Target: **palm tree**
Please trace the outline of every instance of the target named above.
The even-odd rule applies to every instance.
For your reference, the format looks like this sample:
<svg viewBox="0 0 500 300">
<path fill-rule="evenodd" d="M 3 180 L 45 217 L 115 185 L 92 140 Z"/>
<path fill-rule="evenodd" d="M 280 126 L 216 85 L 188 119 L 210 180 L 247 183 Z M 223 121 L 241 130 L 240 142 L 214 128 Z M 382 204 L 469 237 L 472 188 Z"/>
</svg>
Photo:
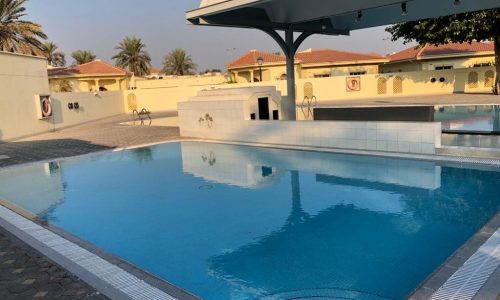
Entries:
<svg viewBox="0 0 500 300">
<path fill-rule="evenodd" d="M 116 65 L 122 68 L 128 69 L 129 71 L 133 73 L 137 76 L 142 76 L 150 74 L 151 62 L 151 58 L 148 52 L 144 50 L 147 47 L 143 44 L 141 39 L 136 37 L 127 37 L 114 49 L 119 50 L 118 54 L 112 57 L 112 59 L 116 60 Z"/>
<path fill-rule="evenodd" d="M 193 61 L 190 54 L 189 56 L 184 49 L 175 49 L 165 56 L 163 64 L 164 64 L 163 72 L 168 75 L 190 75 L 194 74 L 195 70 L 196 70 L 197 66 Z"/>
<path fill-rule="evenodd" d="M 96 59 L 96 56 L 92 51 L 88 50 L 78 50 L 71 53 L 71 57 L 75 60 L 74 64 L 78 65 L 83 64 L 90 62 L 91 62 Z"/>
<path fill-rule="evenodd" d="M 66 79 L 61 79 L 59 80 L 52 80 L 50 81 L 51 87 L 53 92 L 58 93 L 69 92 L 73 92 L 73 88 L 70 82 Z"/>
<path fill-rule="evenodd" d="M 63 67 L 66 65 L 65 54 L 59 51 L 57 51 L 58 47 L 55 43 L 51 42 L 48 42 L 43 44 L 45 51 L 45 57 L 47 58 L 48 64 L 54 67 Z"/>
<path fill-rule="evenodd" d="M 0 0 L 0 51 L 18 52 L 25 54 L 40 55 L 41 57 L 44 53 L 44 48 L 41 40 L 46 39 L 47 38 L 40 25 L 29 21 L 22 20 L 20 19 L 26 15 L 24 5 L 27 0 Z"/>
</svg>

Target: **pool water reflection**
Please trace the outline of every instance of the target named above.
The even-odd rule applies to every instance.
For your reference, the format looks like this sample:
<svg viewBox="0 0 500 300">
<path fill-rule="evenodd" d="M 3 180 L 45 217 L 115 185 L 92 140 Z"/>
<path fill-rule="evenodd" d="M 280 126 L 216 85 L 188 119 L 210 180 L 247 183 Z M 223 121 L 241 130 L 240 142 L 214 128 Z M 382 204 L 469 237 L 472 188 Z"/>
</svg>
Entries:
<svg viewBox="0 0 500 300">
<path fill-rule="evenodd" d="M 440 107 L 435 114 L 435 122 L 442 122 L 443 126 L 443 131 L 448 132 L 472 132 L 495 133 L 500 133 L 500 106 L 490 105 L 482 105 L 478 106 L 452 106 Z"/>
</svg>

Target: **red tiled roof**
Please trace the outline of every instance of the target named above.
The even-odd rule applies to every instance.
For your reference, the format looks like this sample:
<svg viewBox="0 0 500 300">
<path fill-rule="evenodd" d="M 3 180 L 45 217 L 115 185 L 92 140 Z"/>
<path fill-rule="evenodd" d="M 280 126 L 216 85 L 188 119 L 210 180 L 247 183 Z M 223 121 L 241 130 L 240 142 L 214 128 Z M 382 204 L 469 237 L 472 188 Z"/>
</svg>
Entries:
<svg viewBox="0 0 500 300">
<path fill-rule="evenodd" d="M 263 64 L 278 63 L 283 63 L 287 61 L 284 55 L 254 50 L 252 50 L 242 56 L 229 64 L 227 68 L 232 68 L 245 66 L 256 65 L 259 57 L 263 58 Z"/>
<path fill-rule="evenodd" d="M 94 61 L 87 63 L 79 65 L 61 68 L 48 69 L 48 76 L 67 76 L 90 75 L 129 75 L 130 73 L 125 70 L 107 63 L 100 60 L 94 60 Z"/>
<path fill-rule="evenodd" d="M 321 50 L 309 50 L 297 53 L 296 56 L 296 62 L 299 62 L 307 64 L 328 63 L 334 63 L 350 61 L 385 59 L 383 56 L 374 53 L 366 54 L 326 49 Z M 264 64 L 279 63 L 285 63 L 286 59 L 284 55 L 254 50 L 250 51 L 228 65 L 228 69 L 239 67 L 256 65 L 259 57 L 264 58 Z"/>
<path fill-rule="evenodd" d="M 161 72 L 161 69 L 159 68 L 151 67 L 150 69 L 150 73 L 152 74 L 156 74 Z"/>
<path fill-rule="evenodd" d="M 321 50 L 310 50 L 302 52 L 297 53 L 296 57 L 305 64 L 328 63 L 334 63 L 356 61 L 374 60 L 381 59 L 385 59 L 385 57 L 381 55 L 372 53 L 368 54 L 351 52 L 344 51 L 340 51 L 329 49 L 325 49 Z"/>
<path fill-rule="evenodd" d="M 446 45 L 442 45 L 436 46 L 427 44 L 427 45 L 418 48 L 412 47 L 388 56 L 389 60 L 392 62 L 399 61 L 412 60 L 429 56 L 460 54 L 474 53 L 481 52 L 494 51 L 494 47 L 493 43 L 489 42 L 473 42 L 472 44 L 466 43 L 451 43 Z"/>
</svg>

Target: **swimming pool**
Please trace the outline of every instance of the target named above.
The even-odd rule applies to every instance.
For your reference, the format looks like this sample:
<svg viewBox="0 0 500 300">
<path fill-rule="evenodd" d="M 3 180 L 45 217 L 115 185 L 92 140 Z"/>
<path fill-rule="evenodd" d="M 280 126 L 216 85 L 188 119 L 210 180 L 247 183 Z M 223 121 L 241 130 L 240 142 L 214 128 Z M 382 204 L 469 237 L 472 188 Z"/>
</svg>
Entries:
<svg viewBox="0 0 500 300">
<path fill-rule="evenodd" d="M 274 149 L 205 143 L 181 142 L 117 152 L 108 152 L 54 162 L 35 164 L 0 170 L 0 197 L 20 206 L 63 229 L 205 299 L 287 299 L 303 297 L 336 297 L 358 299 L 403 299 L 500 209 L 500 173 L 498 169 L 479 169 L 433 162 Z"/>
</svg>

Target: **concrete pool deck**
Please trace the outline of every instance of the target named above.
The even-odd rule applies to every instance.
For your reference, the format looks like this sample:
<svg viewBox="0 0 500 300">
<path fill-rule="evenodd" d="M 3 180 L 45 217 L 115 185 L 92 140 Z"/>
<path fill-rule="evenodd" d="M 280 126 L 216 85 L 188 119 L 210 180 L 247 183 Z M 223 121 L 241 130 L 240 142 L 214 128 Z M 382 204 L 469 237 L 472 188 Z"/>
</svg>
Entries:
<svg viewBox="0 0 500 300">
<path fill-rule="evenodd" d="M 0 155 L 6 155 L 5 159 L 0 159 L 0 167 L 4 167 L 38 161 L 79 155 L 98 151 L 139 146 L 176 140 L 180 139 L 178 128 L 166 127 L 131 127 L 118 124 L 130 120 L 131 116 L 123 115 L 55 132 L 40 135 L 9 143 L 0 143 Z M 478 293 L 482 297 L 477 299 L 496 299 L 500 294 L 500 287 L 496 284 L 500 279 L 500 270 L 498 269 Z M 443 283 L 454 273 L 437 273 Z M 16 299 L 21 294 L 16 292 L 7 295 L 6 299 Z M 157 114 L 155 117 L 172 117 L 173 113 Z M 491 227 L 488 232 L 489 236 L 485 236 L 483 231 L 482 237 L 491 237 L 494 233 Z M 24 244 L 24 249 L 33 251 L 28 245 Z M 474 253 L 470 253 L 462 263 L 466 261 Z M 4 251 L 0 242 L 0 254 Z M 478 248 L 483 244 L 476 241 Z M 57 283 L 62 286 L 67 283 L 63 282 Z M 50 294 L 45 294 L 46 298 L 50 298 Z M 15 239 L 7 236 L 8 240 Z M 429 290 L 425 296 L 429 297 Z M 427 299 L 424 297 L 416 299 Z M 45 259 L 42 255 L 40 259 Z M 21 293 L 26 291 L 21 289 Z M 318 149 L 321 151 L 326 149 Z M 49 262 L 52 266 L 56 266 Z M 90 292 L 95 293 L 95 290 Z"/>
<path fill-rule="evenodd" d="M 102 120 L 42 134 L 22 139 L 4 143 L 0 142 L 0 155 L 5 156 L 0 162 L 0 167 L 2 167 L 24 163 L 70 156 L 74 156 L 99 151 L 120 148 L 137 145 L 166 141 L 170 139 L 179 139 L 179 127 L 143 126 L 133 126 L 121 125 L 120 123 L 132 121 L 132 115 L 125 115 L 107 118 Z M 156 113 L 151 116 L 154 118 L 176 116 L 177 112 L 166 112 L 162 113 Z"/>
</svg>

